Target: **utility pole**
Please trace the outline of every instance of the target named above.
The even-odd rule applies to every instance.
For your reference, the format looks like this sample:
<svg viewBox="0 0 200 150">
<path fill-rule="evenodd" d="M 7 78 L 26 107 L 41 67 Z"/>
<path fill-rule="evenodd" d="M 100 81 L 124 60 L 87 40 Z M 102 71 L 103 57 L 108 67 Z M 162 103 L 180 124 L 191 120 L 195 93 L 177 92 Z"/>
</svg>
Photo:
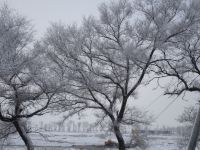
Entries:
<svg viewBox="0 0 200 150">
<path fill-rule="evenodd" d="M 189 142 L 187 150 L 195 150 L 198 139 L 198 137 L 200 130 L 200 102 L 199 100 L 198 112 L 196 116 L 194 125 L 192 131 Z"/>
</svg>

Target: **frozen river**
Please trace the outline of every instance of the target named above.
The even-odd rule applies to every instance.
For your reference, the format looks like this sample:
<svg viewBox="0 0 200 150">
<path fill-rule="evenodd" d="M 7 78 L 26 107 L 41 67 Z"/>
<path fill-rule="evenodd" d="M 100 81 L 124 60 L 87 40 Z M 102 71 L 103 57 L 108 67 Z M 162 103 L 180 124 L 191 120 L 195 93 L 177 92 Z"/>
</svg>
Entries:
<svg viewBox="0 0 200 150">
<path fill-rule="evenodd" d="M 75 133 L 55 132 L 44 132 L 46 133 L 38 134 L 31 134 L 31 138 L 33 139 L 33 142 L 36 147 L 36 150 L 101 150 L 106 148 L 99 147 L 97 146 L 100 145 L 104 145 L 104 142 L 108 140 L 109 139 L 113 139 L 111 140 L 116 141 L 115 137 L 111 134 L 110 135 L 106 135 L 101 133 Z M 176 143 L 177 137 L 175 136 L 159 135 L 155 135 L 153 136 L 149 136 L 148 141 L 148 146 L 145 150 L 178 150 L 178 148 Z M 10 137 L 7 142 L 4 143 L 9 146 L 1 146 L 0 150 L 25 150 L 25 148 L 23 145 L 23 143 L 20 138 L 16 135 Z M 115 150 L 116 148 L 107 148 L 105 149 L 108 150 Z M 128 150 L 137 150 L 132 148 Z M 126 138 L 130 137 L 127 134 Z M 80 146 L 85 146 L 83 147 L 78 147 Z M 76 148 L 73 147 L 76 146 Z"/>
</svg>

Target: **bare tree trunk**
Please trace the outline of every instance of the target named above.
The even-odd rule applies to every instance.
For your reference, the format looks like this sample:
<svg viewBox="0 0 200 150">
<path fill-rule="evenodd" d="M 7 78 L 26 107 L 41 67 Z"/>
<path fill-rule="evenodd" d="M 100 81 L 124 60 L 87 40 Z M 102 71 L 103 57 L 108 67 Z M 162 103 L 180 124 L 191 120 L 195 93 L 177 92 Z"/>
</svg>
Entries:
<svg viewBox="0 0 200 150">
<path fill-rule="evenodd" d="M 20 120 L 17 120 L 13 122 L 14 125 L 17 131 L 21 137 L 25 144 L 27 148 L 27 150 L 34 150 L 34 147 L 32 142 L 26 131 L 24 126 Z"/>
<path fill-rule="evenodd" d="M 125 150 L 125 144 L 122 134 L 120 130 L 119 123 L 115 122 L 113 123 L 114 131 L 115 135 L 118 141 L 118 146 L 119 150 Z"/>
<path fill-rule="evenodd" d="M 191 135 L 188 146 L 187 150 L 195 150 L 198 139 L 199 134 L 200 130 L 200 103 L 199 106 L 198 112 L 196 116 L 195 122 L 193 127 Z"/>
</svg>

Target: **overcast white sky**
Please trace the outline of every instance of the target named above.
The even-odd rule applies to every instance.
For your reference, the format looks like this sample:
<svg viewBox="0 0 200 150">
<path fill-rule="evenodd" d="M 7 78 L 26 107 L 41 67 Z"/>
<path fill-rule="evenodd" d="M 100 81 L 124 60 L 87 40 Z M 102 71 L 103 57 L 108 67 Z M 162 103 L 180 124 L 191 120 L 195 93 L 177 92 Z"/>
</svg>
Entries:
<svg viewBox="0 0 200 150">
<path fill-rule="evenodd" d="M 60 21 L 65 23 L 68 24 L 76 23 L 80 24 L 81 21 L 83 16 L 95 15 L 99 14 L 98 13 L 97 5 L 107 0 L 4 0 L 0 0 L 1 3 L 7 2 L 10 7 L 15 9 L 21 14 L 29 18 L 32 22 L 38 32 L 37 34 L 42 35 L 51 22 L 56 22 Z"/>
<path fill-rule="evenodd" d="M 5 2 L 12 8 L 14 8 L 16 11 L 25 16 L 32 21 L 36 31 L 37 37 L 41 37 L 45 32 L 47 28 L 51 22 L 56 22 L 60 21 L 67 24 L 77 23 L 78 25 L 82 21 L 82 17 L 92 15 L 98 16 L 98 10 L 97 8 L 100 3 L 110 0 L 9 0 L 3 1 L 5 0 L 0 0 L 1 4 Z M 154 102 L 147 110 L 148 110 L 157 116 L 172 100 L 174 98 L 161 97 L 155 102 L 154 101 L 162 92 L 162 90 L 152 90 L 155 86 L 154 82 L 152 85 L 144 88 L 141 88 L 138 93 L 138 100 L 130 100 L 130 103 L 133 103 L 138 106 L 144 110 L 153 102 Z M 191 104 L 195 104 L 195 102 L 184 101 L 179 98 L 157 119 L 154 125 L 164 126 L 173 126 L 177 125 L 177 121 L 175 120 L 182 111 L 184 107 Z M 187 99 L 189 100 L 193 98 L 189 96 Z M 48 119 L 50 118 L 45 118 Z"/>
</svg>

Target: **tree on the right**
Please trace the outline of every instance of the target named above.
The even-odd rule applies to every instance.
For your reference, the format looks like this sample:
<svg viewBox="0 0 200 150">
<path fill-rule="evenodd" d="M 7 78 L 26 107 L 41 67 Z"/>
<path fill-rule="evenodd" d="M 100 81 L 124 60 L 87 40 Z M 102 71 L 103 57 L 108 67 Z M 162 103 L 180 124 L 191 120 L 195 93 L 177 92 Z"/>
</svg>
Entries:
<svg viewBox="0 0 200 150">
<path fill-rule="evenodd" d="M 177 132 L 178 136 L 179 136 L 181 137 L 177 139 L 177 142 L 179 149 L 184 149 L 187 145 L 190 138 L 190 136 L 192 129 L 193 125 L 195 121 L 196 116 L 198 111 L 198 107 L 196 107 L 192 105 L 190 106 L 188 106 L 184 108 L 184 110 L 177 119 L 177 120 L 181 125 L 181 127 L 178 127 Z M 199 142 L 199 138 L 198 138 L 196 149 L 199 149 L 200 144 Z"/>
<path fill-rule="evenodd" d="M 166 89 L 165 94 L 177 95 L 181 95 L 183 93 L 187 91 L 192 92 L 200 92 L 200 80 L 199 82 L 200 76 L 199 78 L 200 72 L 200 12 L 198 11 L 200 8 L 199 2 L 194 0 L 190 4 L 191 6 L 187 17 L 190 18 L 190 22 L 187 23 L 188 19 L 184 21 L 189 25 L 193 24 L 190 28 L 186 28 L 184 33 L 183 32 L 177 36 L 173 37 L 167 44 L 159 49 L 160 51 L 159 57 L 160 57 L 159 61 L 155 62 L 156 69 L 154 70 L 157 74 L 159 79 L 160 78 L 170 77 L 173 81 L 168 85 Z"/>
<path fill-rule="evenodd" d="M 172 39 L 167 45 L 160 48 L 160 52 L 159 57 L 160 57 L 160 61 L 155 62 L 156 69 L 154 70 L 158 76 L 156 78 L 160 79 L 163 78 L 169 78 L 170 82 L 166 85 L 165 94 L 170 95 L 174 95 L 178 96 L 183 95 L 189 92 L 194 92 L 191 94 L 199 93 L 200 91 L 200 34 L 200 15 L 199 11 L 200 7 L 199 1 L 193 0 L 195 1 L 189 1 L 184 5 L 189 5 L 188 13 L 187 17 L 190 18 L 190 23 L 185 20 L 188 25 L 194 24 L 188 29 L 187 29 L 182 33 Z M 196 123 L 194 123 L 193 132 L 191 135 L 190 141 L 188 145 L 188 149 L 192 149 L 196 146 L 196 142 L 198 138 L 194 133 L 199 130 L 197 123 L 199 123 L 198 118 L 200 117 L 196 117 Z"/>
</svg>

